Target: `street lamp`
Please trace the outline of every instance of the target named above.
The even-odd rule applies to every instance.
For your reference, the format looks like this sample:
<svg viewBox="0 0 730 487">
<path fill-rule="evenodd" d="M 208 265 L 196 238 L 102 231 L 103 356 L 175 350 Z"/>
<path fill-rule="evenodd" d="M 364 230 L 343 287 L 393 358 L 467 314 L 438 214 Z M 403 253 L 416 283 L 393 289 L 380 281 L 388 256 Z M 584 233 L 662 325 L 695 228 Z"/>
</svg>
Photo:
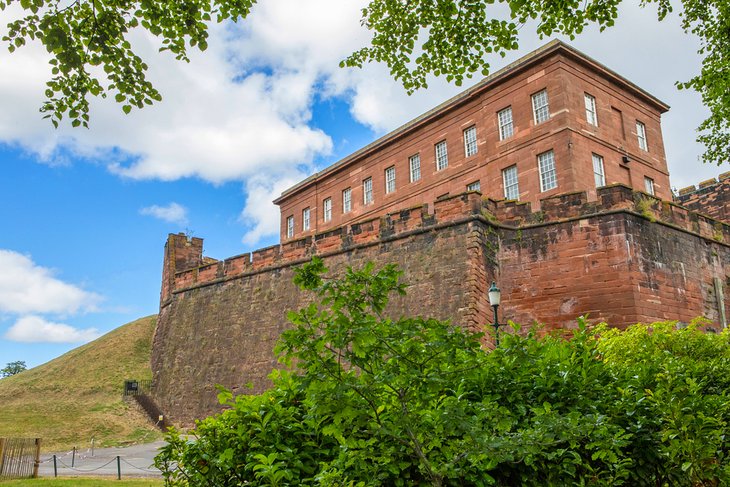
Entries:
<svg viewBox="0 0 730 487">
<path fill-rule="evenodd" d="M 495 330 L 495 346 L 498 347 L 499 345 L 499 329 L 500 325 L 498 322 L 498 308 L 500 304 L 501 296 L 501 292 L 499 288 L 497 288 L 496 283 L 493 281 L 488 291 L 488 296 L 490 304 L 494 311 L 494 317 L 493 326 Z"/>
</svg>

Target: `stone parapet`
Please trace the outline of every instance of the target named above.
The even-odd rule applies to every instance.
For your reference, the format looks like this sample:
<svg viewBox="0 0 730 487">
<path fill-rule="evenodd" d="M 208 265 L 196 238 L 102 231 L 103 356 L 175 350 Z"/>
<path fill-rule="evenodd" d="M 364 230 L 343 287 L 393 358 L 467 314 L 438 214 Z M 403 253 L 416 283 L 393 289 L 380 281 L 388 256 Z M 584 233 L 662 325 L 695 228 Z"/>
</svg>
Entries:
<svg viewBox="0 0 730 487">
<path fill-rule="evenodd" d="M 661 200 L 643 192 L 635 191 L 625 185 L 613 185 L 597 189 L 597 201 L 589 201 L 586 192 L 576 192 L 557 195 L 541 200 L 541 211 L 533 211 L 530 204 L 516 201 L 483 199 L 479 192 L 470 192 L 438 199 L 432 204 L 433 212 L 429 211 L 429 205 L 416 206 L 373 219 L 351 224 L 322 233 L 217 261 L 202 256 L 202 239 L 193 239 L 194 245 L 183 245 L 189 240 L 183 235 L 169 235 L 168 247 L 189 249 L 184 258 L 176 260 L 174 277 L 170 292 L 225 280 L 275 267 L 291 265 L 307 260 L 313 256 L 341 252 L 360 246 L 374 244 L 418 231 L 426 231 L 435 227 L 469 219 L 482 219 L 493 226 L 518 229 L 584 218 L 615 212 L 629 212 L 653 222 L 659 222 L 722 243 L 730 243 L 730 225 L 706 215 L 692 211 L 676 203 Z M 181 269 L 176 266 L 194 264 L 198 262 L 204 264 Z M 199 252 L 192 257 L 189 252 Z"/>
</svg>

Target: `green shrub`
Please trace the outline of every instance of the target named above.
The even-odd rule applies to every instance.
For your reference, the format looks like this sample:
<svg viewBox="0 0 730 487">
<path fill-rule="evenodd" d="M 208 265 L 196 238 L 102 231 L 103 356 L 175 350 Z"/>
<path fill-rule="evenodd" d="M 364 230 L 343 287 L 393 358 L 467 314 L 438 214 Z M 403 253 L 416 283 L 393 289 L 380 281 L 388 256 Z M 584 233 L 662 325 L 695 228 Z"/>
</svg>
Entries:
<svg viewBox="0 0 730 487">
<path fill-rule="evenodd" d="M 198 423 L 191 442 L 172 430 L 168 435 L 169 444 L 156 459 L 169 485 L 210 486 L 254 485 L 259 486 L 310 485 L 335 486 L 428 485 L 568 486 L 572 485 L 685 486 L 730 485 L 728 422 L 730 418 L 730 333 L 704 334 L 695 323 L 679 331 L 673 323 L 636 325 L 623 332 L 603 325 L 590 329 L 583 320 L 571 339 L 533 333 L 502 335 L 500 347 L 492 352 L 482 349 L 480 336 L 449 323 L 425 318 L 389 319 L 384 312 L 390 293 L 404 293 L 397 268 L 350 270 L 340 279 L 328 279 L 322 262 L 316 259 L 299 269 L 295 281 L 304 289 L 316 292 L 320 301 L 289 315 L 294 328 L 284 333 L 276 352 L 289 370 L 271 374 L 274 387 L 265 394 L 235 397 L 223 390 L 219 397 L 230 409 Z"/>
</svg>

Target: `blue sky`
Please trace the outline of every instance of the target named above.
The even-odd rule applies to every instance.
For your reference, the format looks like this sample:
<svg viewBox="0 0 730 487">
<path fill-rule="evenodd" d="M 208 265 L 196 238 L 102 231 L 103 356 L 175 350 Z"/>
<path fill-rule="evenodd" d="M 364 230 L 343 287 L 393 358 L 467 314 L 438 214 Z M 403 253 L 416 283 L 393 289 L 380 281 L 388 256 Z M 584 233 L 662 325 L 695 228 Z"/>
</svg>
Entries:
<svg viewBox="0 0 730 487">
<path fill-rule="evenodd" d="M 0 180 L 0 267 L 0 365 L 22 359 L 32 368 L 124 323 L 157 312 L 163 247 L 167 233 L 185 231 L 205 239 L 205 254 L 220 259 L 278 242 L 278 214 L 271 200 L 296 181 L 350 153 L 460 91 L 441 80 L 432 80 L 429 89 L 408 97 L 382 66 L 370 65 L 362 70 L 342 70 L 336 64 L 348 53 L 367 42 L 367 33 L 359 29 L 359 0 L 265 0 L 242 25 L 214 27 L 208 52 L 193 55 L 191 64 L 179 63 L 157 52 L 155 41 L 139 34 L 134 44 L 151 66 L 150 76 L 163 94 L 162 104 L 124 116 L 119 106 L 97 100 L 92 103 L 92 129 L 54 128 L 38 114 L 48 73 L 47 58 L 39 46 L 28 46 L 11 55 L 0 50 L 0 161 L 4 170 Z M 673 106 L 662 122 L 673 186 L 679 188 L 714 176 L 727 169 L 703 166 L 696 159 L 703 149 L 694 142 L 694 129 L 706 114 L 696 93 L 676 91 L 674 81 L 687 79 L 700 68 L 696 42 L 679 31 L 677 15 L 662 23 L 655 22 L 655 12 L 625 5 L 617 26 L 602 34 L 591 30 L 570 43 Z M 494 70 L 548 41 L 539 39 L 525 26 L 520 51 L 505 59 L 491 61 Z M 18 13 L 10 9 L 0 15 L 0 24 Z"/>
</svg>

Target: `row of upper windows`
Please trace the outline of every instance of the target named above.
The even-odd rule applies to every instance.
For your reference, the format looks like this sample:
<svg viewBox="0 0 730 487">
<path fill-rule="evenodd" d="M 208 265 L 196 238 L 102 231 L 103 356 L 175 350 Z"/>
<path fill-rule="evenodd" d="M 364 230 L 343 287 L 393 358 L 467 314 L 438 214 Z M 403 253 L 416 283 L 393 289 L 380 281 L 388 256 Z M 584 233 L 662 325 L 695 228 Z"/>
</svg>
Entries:
<svg viewBox="0 0 730 487">
<path fill-rule="evenodd" d="M 537 156 L 541 193 L 557 188 L 558 184 L 554 152 L 550 150 Z M 520 195 L 517 165 L 513 165 L 502 170 L 503 191 L 505 199 L 512 200 L 519 200 Z M 593 152 L 592 159 L 594 178 L 596 187 L 601 187 L 606 185 L 603 157 Z M 363 204 L 367 205 L 373 202 L 372 177 L 368 177 L 363 182 Z M 342 191 L 342 213 L 346 214 L 352 210 L 352 188 L 348 187 Z M 395 191 L 395 167 L 391 166 L 385 170 L 386 193 Z M 329 222 L 332 218 L 332 197 L 323 200 L 323 222 Z M 310 208 L 306 207 L 302 212 L 302 231 L 310 231 Z M 644 177 L 645 191 L 651 195 L 655 194 L 653 178 Z M 294 215 L 287 217 L 287 238 L 294 237 Z M 466 186 L 466 191 L 481 191 L 480 181 L 474 181 Z"/>
<path fill-rule="evenodd" d="M 596 107 L 596 101 L 595 97 L 587 93 L 584 93 L 584 100 L 586 116 L 586 119 L 588 123 L 597 127 L 598 125 L 598 115 Z M 644 123 L 638 120 L 635 121 L 637 140 L 640 150 L 648 151 L 648 146 L 646 134 L 646 127 Z"/>
<path fill-rule="evenodd" d="M 549 151 L 538 155 L 538 163 L 540 174 L 541 191 L 547 191 L 557 187 L 557 176 L 555 166 L 554 151 Z M 519 199 L 519 189 L 517 173 L 517 166 L 514 165 L 502 170 L 505 199 Z M 372 177 L 368 177 L 362 181 L 363 193 L 363 204 L 368 205 L 374 201 L 373 196 Z M 386 194 L 395 191 L 395 167 L 390 165 L 385 171 L 385 188 Z M 346 214 L 352 210 L 352 188 L 348 187 L 342 191 L 342 213 Z M 332 220 L 332 197 L 323 200 L 323 206 L 322 219 L 325 224 Z M 311 210 L 308 206 L 302 210 L 302 231 L 309 231 L 311 227 Z M 293 237 L 295 232 L 295 217 L 291 215 L 286 220 L 287 238 Z M 420 172 L 420 162 L 415 155 L 410 158 L 411 175 Z M 466 186 L 468 191 L 481 191 L 479 180 Z"/>
<path fill-rule="evenodd" d="M 533 118 L 535 125 L 542 123 L 550 119 L 550 111 L 547 90 L 544 89 L 531 96 L 531 100 L 533 113 Z M 514 133 L 514 125 L 511 105 L 497 112 L 497 120 L 499 131 L 499 140 L 506 140 L 512 137 Z"/>
<path fill-rule="evenodd" d="M 538 156 L 538 165 L 540 169 L 540 187 L 543 192 L 557 187 L 554 156 L 552 150 Z M 547 90 L 543 89 L 531 96 L 534 124 L 540 124 L 550 119 L 549 103 Z M 500 140 L 506 140 L 514 135 L 514 127 L 511 105 L 497 113 Z M 516 166 L 511 166 L 503 176 L 506 199 L 518 199 L 519 195 L 516 172 Z M 463 131 L 463 140 L 466 158 L 476 155 L 478 151 L 476 126 L 472 125 Z M 441 171 L 448 167 L 448 148 L 446 140 L 438 142 L 434 147 L 436 171 Z M 595 97 L 584 92 L 586 119 L 593 126 L 598 126 L 598 119 Z M 421 180 L 421 168 L 420 153 L 409 156 L 409 181 L 412 183 Z M 385 169 L 385 195 L 396 191 L 395 165 Z M 363 204 L 367 205 L 373 202 L 372 176 L 363 180 Z M 648 150 L 645 125 L 637 119 L 636 130 L 639 147 L 643 150 Z M 344 214 L 352 210 L 352 200 L 351 187 L 342 192 Z M 332 218 L 332 199 L 327 197 L 323 204 L 323 222 L 329 222 Z M 302 218 L 302 231 L 310 231 L 310 208 L 304 208 Z M 294 235 L 294 217 L 290 215 L 287 219 L 287 237 Z M 514 175 L 510 172 L 514 167 Z M 596 164 L 594 159 L 594 170 Z"/>
<path fill-rule="evenodd" d="M 534 94 L 531 96 L 534 123 L 536 125 L 549 120 L 550 116 L 548 97 L 546 88 Z M 497 112 L 497 122 L 499 130 L 499 137 L 500 141 L 506 140 L 512 137 L 514 133 L 514 125 L 511 105 Z M 588 123 L 597 127 L 598 125 L 598 115 L 595 97 L 587 93 L 584 93 L 584 99 L 586 118 Z M 638 145 L 643 151 L 648 151 L 648 147 L 646 133 L 646 128 L 643 122 L 636 120 L 636 132 Z"/>
</svg>

